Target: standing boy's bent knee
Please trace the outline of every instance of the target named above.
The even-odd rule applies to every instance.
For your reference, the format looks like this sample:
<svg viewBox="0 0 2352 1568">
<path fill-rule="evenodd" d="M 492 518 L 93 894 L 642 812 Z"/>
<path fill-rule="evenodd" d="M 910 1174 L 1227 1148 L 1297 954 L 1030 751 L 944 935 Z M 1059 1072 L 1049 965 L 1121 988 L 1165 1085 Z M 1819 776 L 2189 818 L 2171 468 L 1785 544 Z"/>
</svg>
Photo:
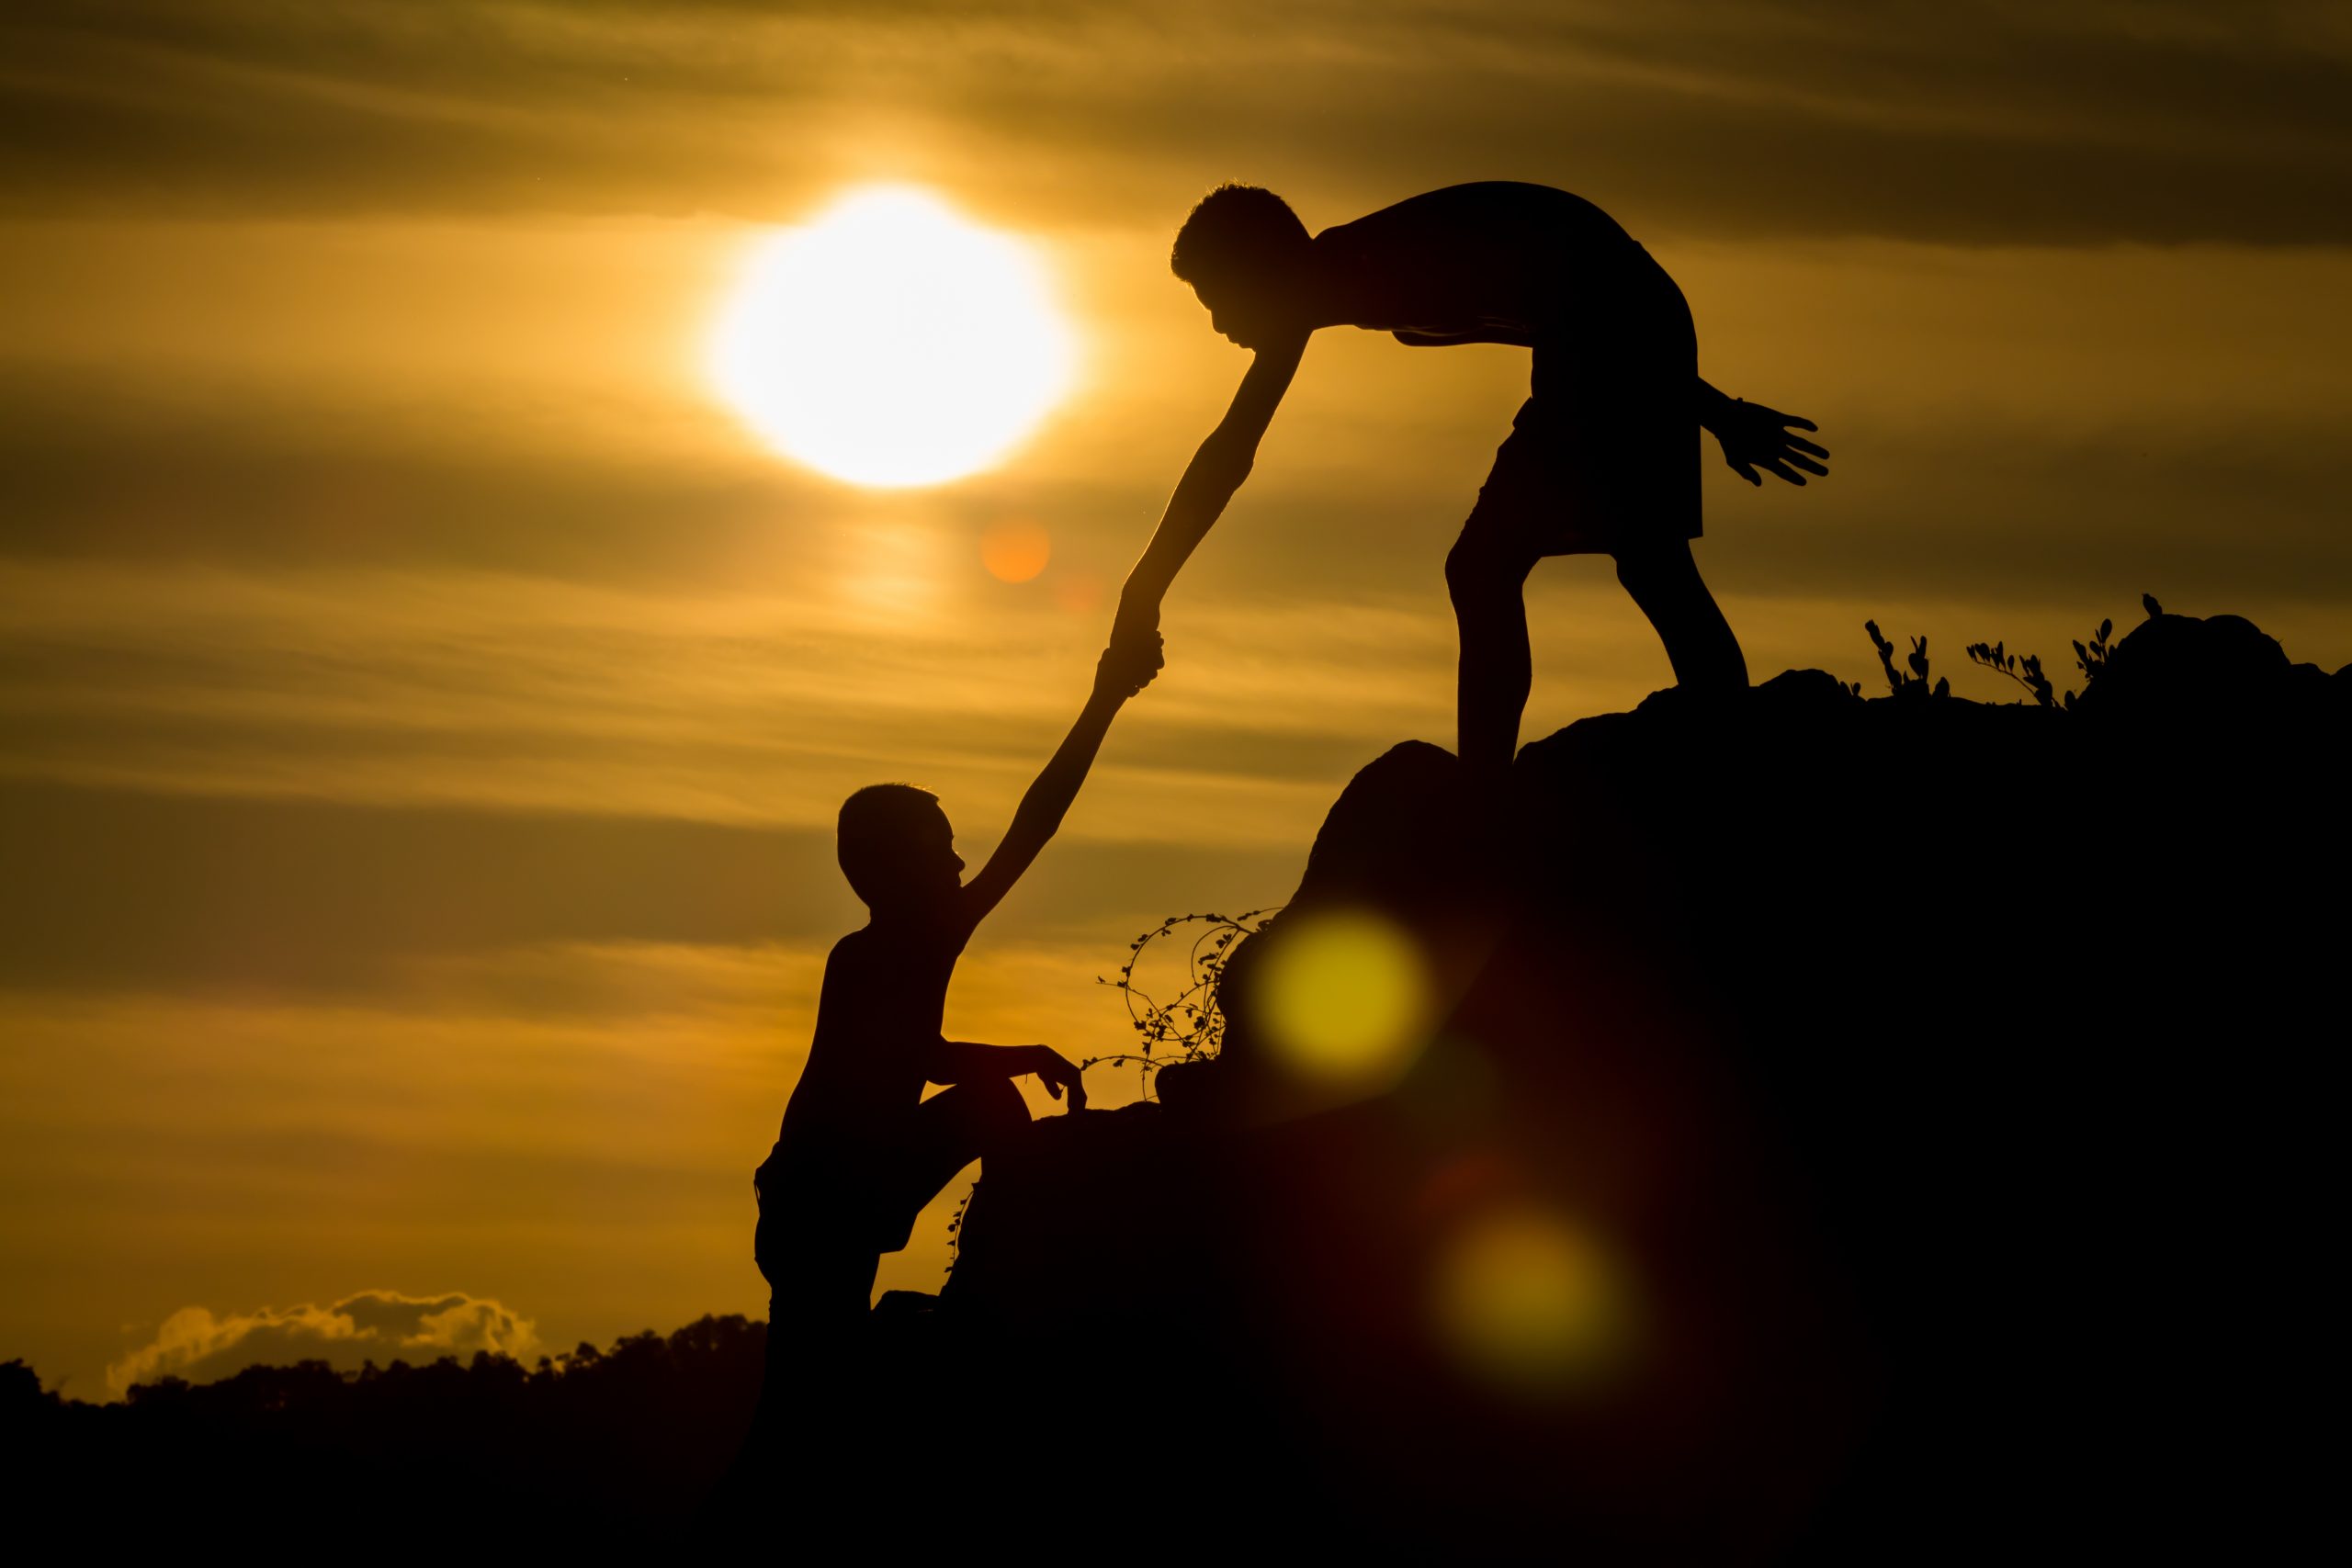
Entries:
<svg viewBox="0 0 2352 1568">
<path fill-rule="evenodd" d="M 1670 540 L 1645 545 L 1638 548 L 1621 551 L 1614 558 L 1620 583 L 1637 594 L 1646 590 L 1666 589 L 1698 581 L 1697 568 L 1687 541 Z"/>
</svg>

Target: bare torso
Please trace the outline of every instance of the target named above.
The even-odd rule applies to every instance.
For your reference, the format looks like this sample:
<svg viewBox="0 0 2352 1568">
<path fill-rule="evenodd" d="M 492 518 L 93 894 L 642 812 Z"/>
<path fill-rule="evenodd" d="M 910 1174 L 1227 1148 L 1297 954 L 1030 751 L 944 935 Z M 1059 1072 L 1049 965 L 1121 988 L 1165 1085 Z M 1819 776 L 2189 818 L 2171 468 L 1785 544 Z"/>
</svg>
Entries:
<svg viewBox="0 0 2352 1568">
<path fill-rule="evenodd" d="M 786 1161 L 822 1164 L 836 1156 L 856 1156 L 876 1134 L 915 1108 L 925 1085 L 922 1047 L 939 1038 L 948 982 L 970 931 L 959 922 L 944 921 L 934 931 L 886 931 L 871 925 L 841 939 L 828 957 L 808 1060 L 786 1106 L 777 1151 Z"/>
</svg>

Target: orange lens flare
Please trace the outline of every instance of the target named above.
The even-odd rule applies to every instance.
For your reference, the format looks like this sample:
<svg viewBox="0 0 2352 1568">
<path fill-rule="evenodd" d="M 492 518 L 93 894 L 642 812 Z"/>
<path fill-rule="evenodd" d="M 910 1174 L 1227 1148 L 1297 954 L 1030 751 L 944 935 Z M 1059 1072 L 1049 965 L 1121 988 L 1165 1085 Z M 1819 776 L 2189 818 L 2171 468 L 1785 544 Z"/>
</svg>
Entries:
<svg viewBox="0 0 2352 1568">
<path fill-rule="evenodd" d="M 992 576 L 1006 583 L 1023 583 L 1035 579 L 1051 559 L 1051 540 L 1046 529 L 1033 522 L 1019 519 L 992 525 L 982 537 L 981 549 L 982 564 Z"/>
</svg>

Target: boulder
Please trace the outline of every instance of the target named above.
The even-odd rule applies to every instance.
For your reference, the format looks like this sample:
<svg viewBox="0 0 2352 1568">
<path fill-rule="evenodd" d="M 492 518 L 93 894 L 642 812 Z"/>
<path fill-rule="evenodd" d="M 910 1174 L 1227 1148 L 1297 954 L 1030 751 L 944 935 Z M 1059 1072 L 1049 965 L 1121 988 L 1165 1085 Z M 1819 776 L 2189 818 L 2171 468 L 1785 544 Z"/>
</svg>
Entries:
<svg viewBox="0 0 2352 1568">
<path fill-rule="evenodd" d="M 1228 964 L 1226 1058 L 1171 1076 L 1164 1102 L 1047 1122 L 990 1169 L 941 1320 L 969 1345 L 1069 1347 L 1091 1369 L 1015 1423 L 1029 1438 L 1174 1466 L 1151 1527 L 1161 1544 L 1209 1548 L 1244 1529 L 1301 1534 L 1340 1550 L 1581 1552 L 1606 1561 L 1888 1561 L 2039 1543 L 2109 1554 L 2198 1541 L 2264 1556 L 2317 1521 L 2278 1503 L 2280 1477 L 2315 1474 L 2298 1416 L 2335 1377 L 2339 1290 L 2322 1248 L 2340 1178 L 2326 1047 L 2339 1032 L 2347 721 L 2335 680 L 2298 678 L 2276 642 L 2239 618 L 2158 616 L 2132 633 L 2075 712 L 1929 697 L 1865 701 L 1821 671 L 1789 671 L 1730 700 L 1668 692 L 1530 744 L 1505 784 L 1478 787 L 1442 749 L 1408 741 L 1366 765 L 1331 807 L 1295 897 Z M 1308 1084 L 1283 1041 L 1284 946 L 1340 915 L 1395 932 L 1420 975 L 1426 1010 L 1399 1067 L 1376 1082 Z"/>
</svg>

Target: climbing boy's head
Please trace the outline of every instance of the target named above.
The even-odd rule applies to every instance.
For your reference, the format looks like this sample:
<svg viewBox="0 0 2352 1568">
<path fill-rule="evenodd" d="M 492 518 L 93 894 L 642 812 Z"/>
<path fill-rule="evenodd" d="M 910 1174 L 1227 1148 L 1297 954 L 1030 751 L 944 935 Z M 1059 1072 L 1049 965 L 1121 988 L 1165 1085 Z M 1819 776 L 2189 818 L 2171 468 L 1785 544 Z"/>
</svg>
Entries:
<svg viewBox="0 0 2352 1568">
<path fill-rule="evenodd" d="M 1179 231 L 1171 254 L 1171 267 L 1211 311 L 1216 331 L 1245 347 L 1255 347 L 1302 313 L 1301 293 L 1307 280 L 1314 254 L 1308 231 L 1281 197 L 1261 187 L 1229 184 L 1216 188 L 1198 203 Z"/>
<path fill-rule="evenodd" d="M 861 788 L 846 799 L 839 813 L 837 854 L 841 867 L 855 893 L 872 910 L 904 909 L 933 903 L 958 887 L 965 863 L 953 849 L 953 829 L 934 795 L 905 784 L 884 784 Z"/>
</svg>

